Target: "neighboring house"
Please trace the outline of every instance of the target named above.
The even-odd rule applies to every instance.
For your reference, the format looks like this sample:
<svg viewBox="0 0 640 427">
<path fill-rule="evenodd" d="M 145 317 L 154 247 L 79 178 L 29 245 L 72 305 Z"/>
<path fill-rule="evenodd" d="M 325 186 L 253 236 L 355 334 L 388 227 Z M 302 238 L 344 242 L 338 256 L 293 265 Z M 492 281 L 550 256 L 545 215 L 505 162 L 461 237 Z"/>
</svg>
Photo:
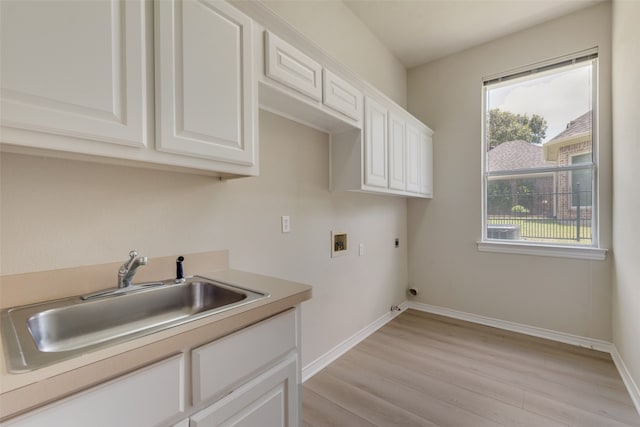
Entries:
<svg viewBox="0 0 640 427">
<path fill-rule="evenodd" d="M 561 166 L 592 162 L 592 112 L 590 111 L 571 121 L 565 130 L 550 140 L 543 144 L 543 150 L 544 160 Z M 584 219 L 591 219 L 592 178 L 589 170 L 557 172 L 557 191 L 560 195 L 558 199 L 558 215 L 564 218 L 575 219 L 579 202 L 581 211 L 579 216 Z M 580 191 L 580 196 L 576 197 L 576 191 Z"/>
<path fill-rule="evenodd" d="M 543 174 L 539 173 L 513 176 L 506 175 L 492 178 L 488 186 L 489 199 L 488 210 L 488 215 L 510 215 L 512 206 L 521 205 L 528 210 L 530 215 L 555 216 L 554 194 L 554 173 L 550 172 Z M 520 140 L 515 140 L 502 143 L 487 153 L 488 171 L 503 171 L 536 168 L 547 166 L 543 159 L 543 146 Z"/>
<path fill-rule="evenodd" d="M 529 215 L 551 217 L 562 219 L 576 219 L 579 201 L 581 219 L 591 219 L 591 179 L 590 170 L 584 170 L 542 173 L 538 172 L 527 175 L 492 177 L 487 188 L 489 201 L 486 212 L 490 215 L 511 215 L 512 206 L 520 205 L 527 209 Z M 591 127 L 592 115 L 590 111 L 568 123 L 564 131 L 542 145 L 534 144 L 519 140 L 504 142 L 487 153 L 488 171 L 506 171 L 518 169 L 533 169 L 551 166 L 560 166 L 591 162 Z M 578 187 L 580 191 L 580 198 L 576 197 Z"/>
</svg>

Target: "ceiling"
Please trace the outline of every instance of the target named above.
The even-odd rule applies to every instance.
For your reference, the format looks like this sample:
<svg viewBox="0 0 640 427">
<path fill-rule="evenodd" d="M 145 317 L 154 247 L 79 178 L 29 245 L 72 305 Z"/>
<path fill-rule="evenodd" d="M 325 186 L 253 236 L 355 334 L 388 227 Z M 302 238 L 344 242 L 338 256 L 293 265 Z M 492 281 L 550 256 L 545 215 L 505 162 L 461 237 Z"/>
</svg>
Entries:
<svg viewBox="0 0 640 427">
<path fill-rule="evenodd" d="M 396 57 L 408 68 L 428 62 L 433 60 L 535 25 L 595 4 L 603 0 L 342 0 Z"/>
</svg>

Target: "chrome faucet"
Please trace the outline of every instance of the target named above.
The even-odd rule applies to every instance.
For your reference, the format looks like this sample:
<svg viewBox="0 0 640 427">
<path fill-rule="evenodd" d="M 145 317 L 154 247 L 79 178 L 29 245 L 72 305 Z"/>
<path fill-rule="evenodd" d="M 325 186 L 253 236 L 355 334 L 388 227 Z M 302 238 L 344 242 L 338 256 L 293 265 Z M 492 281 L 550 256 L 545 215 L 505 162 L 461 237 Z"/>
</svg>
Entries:
<svg viewBox="0 0 640 427">
<path fill-rule="evenodd" d="M 121 266 L 118 272 L 118 288 L 124 288 L 128 287 L 132 285 L 132 279 L 135 274 L 137 269 L 142 265 L 146 265 L 148 261 L 147 257 L 138 257 L 138 253 L 134 250 L 129 253 L 130 259 Z"/>
</svg>

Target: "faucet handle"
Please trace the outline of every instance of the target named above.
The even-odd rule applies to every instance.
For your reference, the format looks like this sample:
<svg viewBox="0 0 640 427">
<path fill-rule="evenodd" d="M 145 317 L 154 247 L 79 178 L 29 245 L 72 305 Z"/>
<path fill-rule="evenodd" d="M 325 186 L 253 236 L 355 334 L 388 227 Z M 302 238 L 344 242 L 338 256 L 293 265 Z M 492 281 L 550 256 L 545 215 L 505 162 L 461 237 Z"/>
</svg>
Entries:
<svg viewBox="0 0 640 427">
<path fill-rule="evenodd" d="M 129 255 L 130 259 L 124 263 L 123 264 L 120 269 L 121 273 L 126 273 L 130 268 L 133 262 L 138 255 L 138 252 L 135 250 L 130 250 Z"/>
<path fill-rule="evenodd" d="M 182 264 L 184 260 L 184 256 L 179 256 L 176 261 L 176 283 L 181 283 L 185 281 L 184 275 L 183 266 Z"/>
</svg>

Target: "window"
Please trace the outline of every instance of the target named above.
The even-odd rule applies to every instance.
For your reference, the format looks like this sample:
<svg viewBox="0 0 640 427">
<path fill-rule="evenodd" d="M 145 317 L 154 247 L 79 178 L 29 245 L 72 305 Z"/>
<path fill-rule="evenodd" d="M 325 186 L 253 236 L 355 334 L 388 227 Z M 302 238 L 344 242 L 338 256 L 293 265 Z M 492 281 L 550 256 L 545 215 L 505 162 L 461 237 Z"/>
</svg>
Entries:
<svg viewBox="0 0 640 427">
<path fill-rule="evenodd" d="M 522 71 L 484 80 L 483 177 L 483 243 L 512 243 L 583 248 L 597 246 L 595 181 L 597 162 L 594 126 L 596 122 L 596 89 L 597 53 L 593 51 Z"/>
<path fill-rule="evenodd" d="M 573 198 L 572 201 L 572 207 L 586 207 L 590 208 L 592 203 L 592 193 L 591 184 L 592 186 L 591 170 L 580 169 L 571 171 L 571 185 Z M 587 164 L 591 162 L 591 153 L 587 153 L 585 154 L 579 154 L 571 157 L 571 164 Z"/>
</svg>

